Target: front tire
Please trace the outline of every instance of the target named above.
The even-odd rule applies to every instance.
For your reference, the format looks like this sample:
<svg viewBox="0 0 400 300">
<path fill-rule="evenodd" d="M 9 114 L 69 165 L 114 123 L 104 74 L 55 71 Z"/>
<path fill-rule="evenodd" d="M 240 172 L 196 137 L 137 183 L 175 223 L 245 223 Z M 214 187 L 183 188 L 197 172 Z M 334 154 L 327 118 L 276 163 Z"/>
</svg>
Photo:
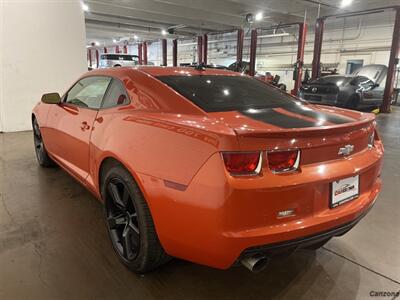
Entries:
<svg viewBox="0 0 400 300">
<path fill-rule="evenodd" d="M 156 232 L 151 214 L 146 202 L 139 188 L 131 174 L 122 166 L 118 164 L 114 164 L 105 171 L 103 175 L 102 186 L 102 196 L 105 202 L 105 215 L 108 232 L 114 249 L 122 263 L 136 273 L 144 273 L 155 269 L 170 259 L 163 249 L 160 243 Z"/>
<path fill-rule="evenodd" d="M 54 167 L 55 165 L 54 161 L 50 158 L 46 150 L 40 130 L 40 128 L 36 119 L 37 118 L 33 118 L 32 123 L 35 149 L 37 160 L 40 166 L 47 168 Z"/>
</svg>

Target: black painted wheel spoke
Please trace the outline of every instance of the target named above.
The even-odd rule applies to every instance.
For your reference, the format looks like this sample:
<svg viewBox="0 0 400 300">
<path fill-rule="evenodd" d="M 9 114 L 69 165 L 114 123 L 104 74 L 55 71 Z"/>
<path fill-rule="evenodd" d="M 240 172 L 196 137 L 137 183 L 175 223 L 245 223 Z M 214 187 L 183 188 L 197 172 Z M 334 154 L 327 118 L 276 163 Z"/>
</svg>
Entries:
<svg viewBox="0 0 400 300">
<path fill-rule="evenodd" d="M 120 210 L 125 211 L 126 211 L 126 203 L 124 203 L 122 197 L 121 199 L 120 193 L 116 184 L 112 183 L 109 183 L 108 188 L 111 196 L 114 202 L 118 207 Z"/>
<path fill-rule="evenodd" d="M 122 194 L 122 202 L 126 208 L 129 198 L 129 193 L 128 189 L 124 186 L 124 188 Z"/>
<path fill-rule="evenodd" d="M 41 141 L 41 135 L 40 131 L 39 126 L 35 120 L 34 122 L 33 129 L 34 135 L 37 139 Z"/>
<path fill-rule="evenodd" d="M 138 235 L 139 235 L 139 230 L 138 226 L 133 223 L 131 222 L 133 221 L 129 222 L 129 224 L 128 224 L 131 229 Z"/>
<path fill-rule="evenodd" d="M 130 226 L 126 225 L 123 231 L 121 241 L 122 246 L 123 250 L 123 256 L 128 259 L 130 259 L 134 253 L 133 251 L 132 238 L 132 230 Z"/>
<path fill-rule="evenodd" d="M 114 229 L 118 227 L 116 226 L 122 225 L 126 225 L 127 222 L 123 214 L 120 214 L 116 216 L 111 216 L 107 219 L 110 229 Z"/>
<path fill-rule="evenodd" d="M 107 221 L 108 227 L 111 232 L 111 237 L 115 246 L 118 250 L 119 254 L 128 260 L 134 259 L 138 254 L 140 247 L 140 232 L 138 224 L 138 217 L 132 197 L 129 189 L 124 181 L 117 177 L 110 180 L 107 185 L 108 203 L 106 207 L 107 211 Z"/>
</svg>

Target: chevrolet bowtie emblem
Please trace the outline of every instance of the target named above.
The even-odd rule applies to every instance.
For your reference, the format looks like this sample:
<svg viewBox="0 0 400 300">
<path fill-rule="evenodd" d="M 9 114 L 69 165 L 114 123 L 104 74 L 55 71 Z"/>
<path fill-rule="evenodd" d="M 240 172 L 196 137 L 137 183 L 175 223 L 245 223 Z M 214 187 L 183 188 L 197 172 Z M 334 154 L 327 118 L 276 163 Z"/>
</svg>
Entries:
<svg viewBox="0 0 400 300">
<path fill-rule="evenodd" d="M 339 149 L 338 155 L 344 155 L 346 156 L 352 154 L 350 153 L 354 151 L 354 146 L 352 145 L 345 145 L 345 146 Z"/>
</svg>

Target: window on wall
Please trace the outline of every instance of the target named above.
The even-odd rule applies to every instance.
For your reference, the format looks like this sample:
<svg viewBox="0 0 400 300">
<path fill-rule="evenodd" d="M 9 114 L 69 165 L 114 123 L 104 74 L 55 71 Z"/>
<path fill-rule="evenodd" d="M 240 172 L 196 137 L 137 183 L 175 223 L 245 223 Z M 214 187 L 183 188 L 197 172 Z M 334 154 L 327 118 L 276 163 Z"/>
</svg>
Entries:
<svg viewBox="0 0 400 300">
<path fill-rule="evenodd" d="M 117 80 L 118 79 L 113 79 L 111 84 L 105 96 L 103 101 L 102 108 L 108 108 L 116 106 L 124 105 L 129 104 L 130 101 L 125 88 L 121 81 Z"/>
<path fill-rule="evenodd" d="M 103 100 L 103 98 L 111 81 L 111 77 L 96 76 L 85 78 L 76 83 L 69 91 L 66 96 L 64 101 L 71 104 L 82 107 L 94 109 L 99 109 Z"/>
<path fill-rule="evenodd" d="M 346 70 L 346 74 L 351 74 L 358 70 L 359 69 L 363 66 L 363 60 L 347 60 Z"/>
</svg>

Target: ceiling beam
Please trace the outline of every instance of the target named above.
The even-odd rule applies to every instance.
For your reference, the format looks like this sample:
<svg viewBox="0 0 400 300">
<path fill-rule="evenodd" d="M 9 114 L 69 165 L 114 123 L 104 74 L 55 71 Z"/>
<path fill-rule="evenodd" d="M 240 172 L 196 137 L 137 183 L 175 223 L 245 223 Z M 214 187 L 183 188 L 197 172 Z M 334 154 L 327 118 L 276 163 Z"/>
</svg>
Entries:
<svg viewBox="0 0 400 300">
<path fill-rule="evenodd" d="M 202 13 L 201 11 L 175 5 L 171 5 L 160 3 L 150 0 L 137 0 L 131 3 L 129 2 L 124 2 L 124 5 L 118 5 L 107 2 L 90 0 L 86 2 L 90 5 L 90 10 L 94 12 L 118 16 L 130 17 L 143 20 L 152 20 L 155 22 L 190 25 L 196 27 L 202 28 L 206 24 L 210 24 L 215 29 L 222 27 L 229 28 L 242 26 L 245 19 L 240 16 L 228 15 L 215 12 L 205 11 Z"/>
<path fill-rule="evenodd" d="M 161 36 L 161 27 L 166 29 L 172 27 L 176 27 L 177 24 L 165 23 L 157 23 L 152 21 L 144 20 L 138 20 L 130 17 L 126 17 L 116 16 L 104 14 L 95 13 L 91 12 L 92 13 L 86 13 L 85 18 L 87 20 L 102 21 L 116 23 L 124 24 L 132 26 L 136 26 L 144 28 L 149 28 L 158 30 L 158 31 Z M 203 28 L 201 29 L 190 26 L 184 25 L 179 27 L 184 29 L 185 32 L 190 32 L 194 34 L 201 34 L 205 31 L 210 32 L 215 30 L 210 28 Z M 180 30 L 175 30 L 178 32 Z"/>
</svg>

